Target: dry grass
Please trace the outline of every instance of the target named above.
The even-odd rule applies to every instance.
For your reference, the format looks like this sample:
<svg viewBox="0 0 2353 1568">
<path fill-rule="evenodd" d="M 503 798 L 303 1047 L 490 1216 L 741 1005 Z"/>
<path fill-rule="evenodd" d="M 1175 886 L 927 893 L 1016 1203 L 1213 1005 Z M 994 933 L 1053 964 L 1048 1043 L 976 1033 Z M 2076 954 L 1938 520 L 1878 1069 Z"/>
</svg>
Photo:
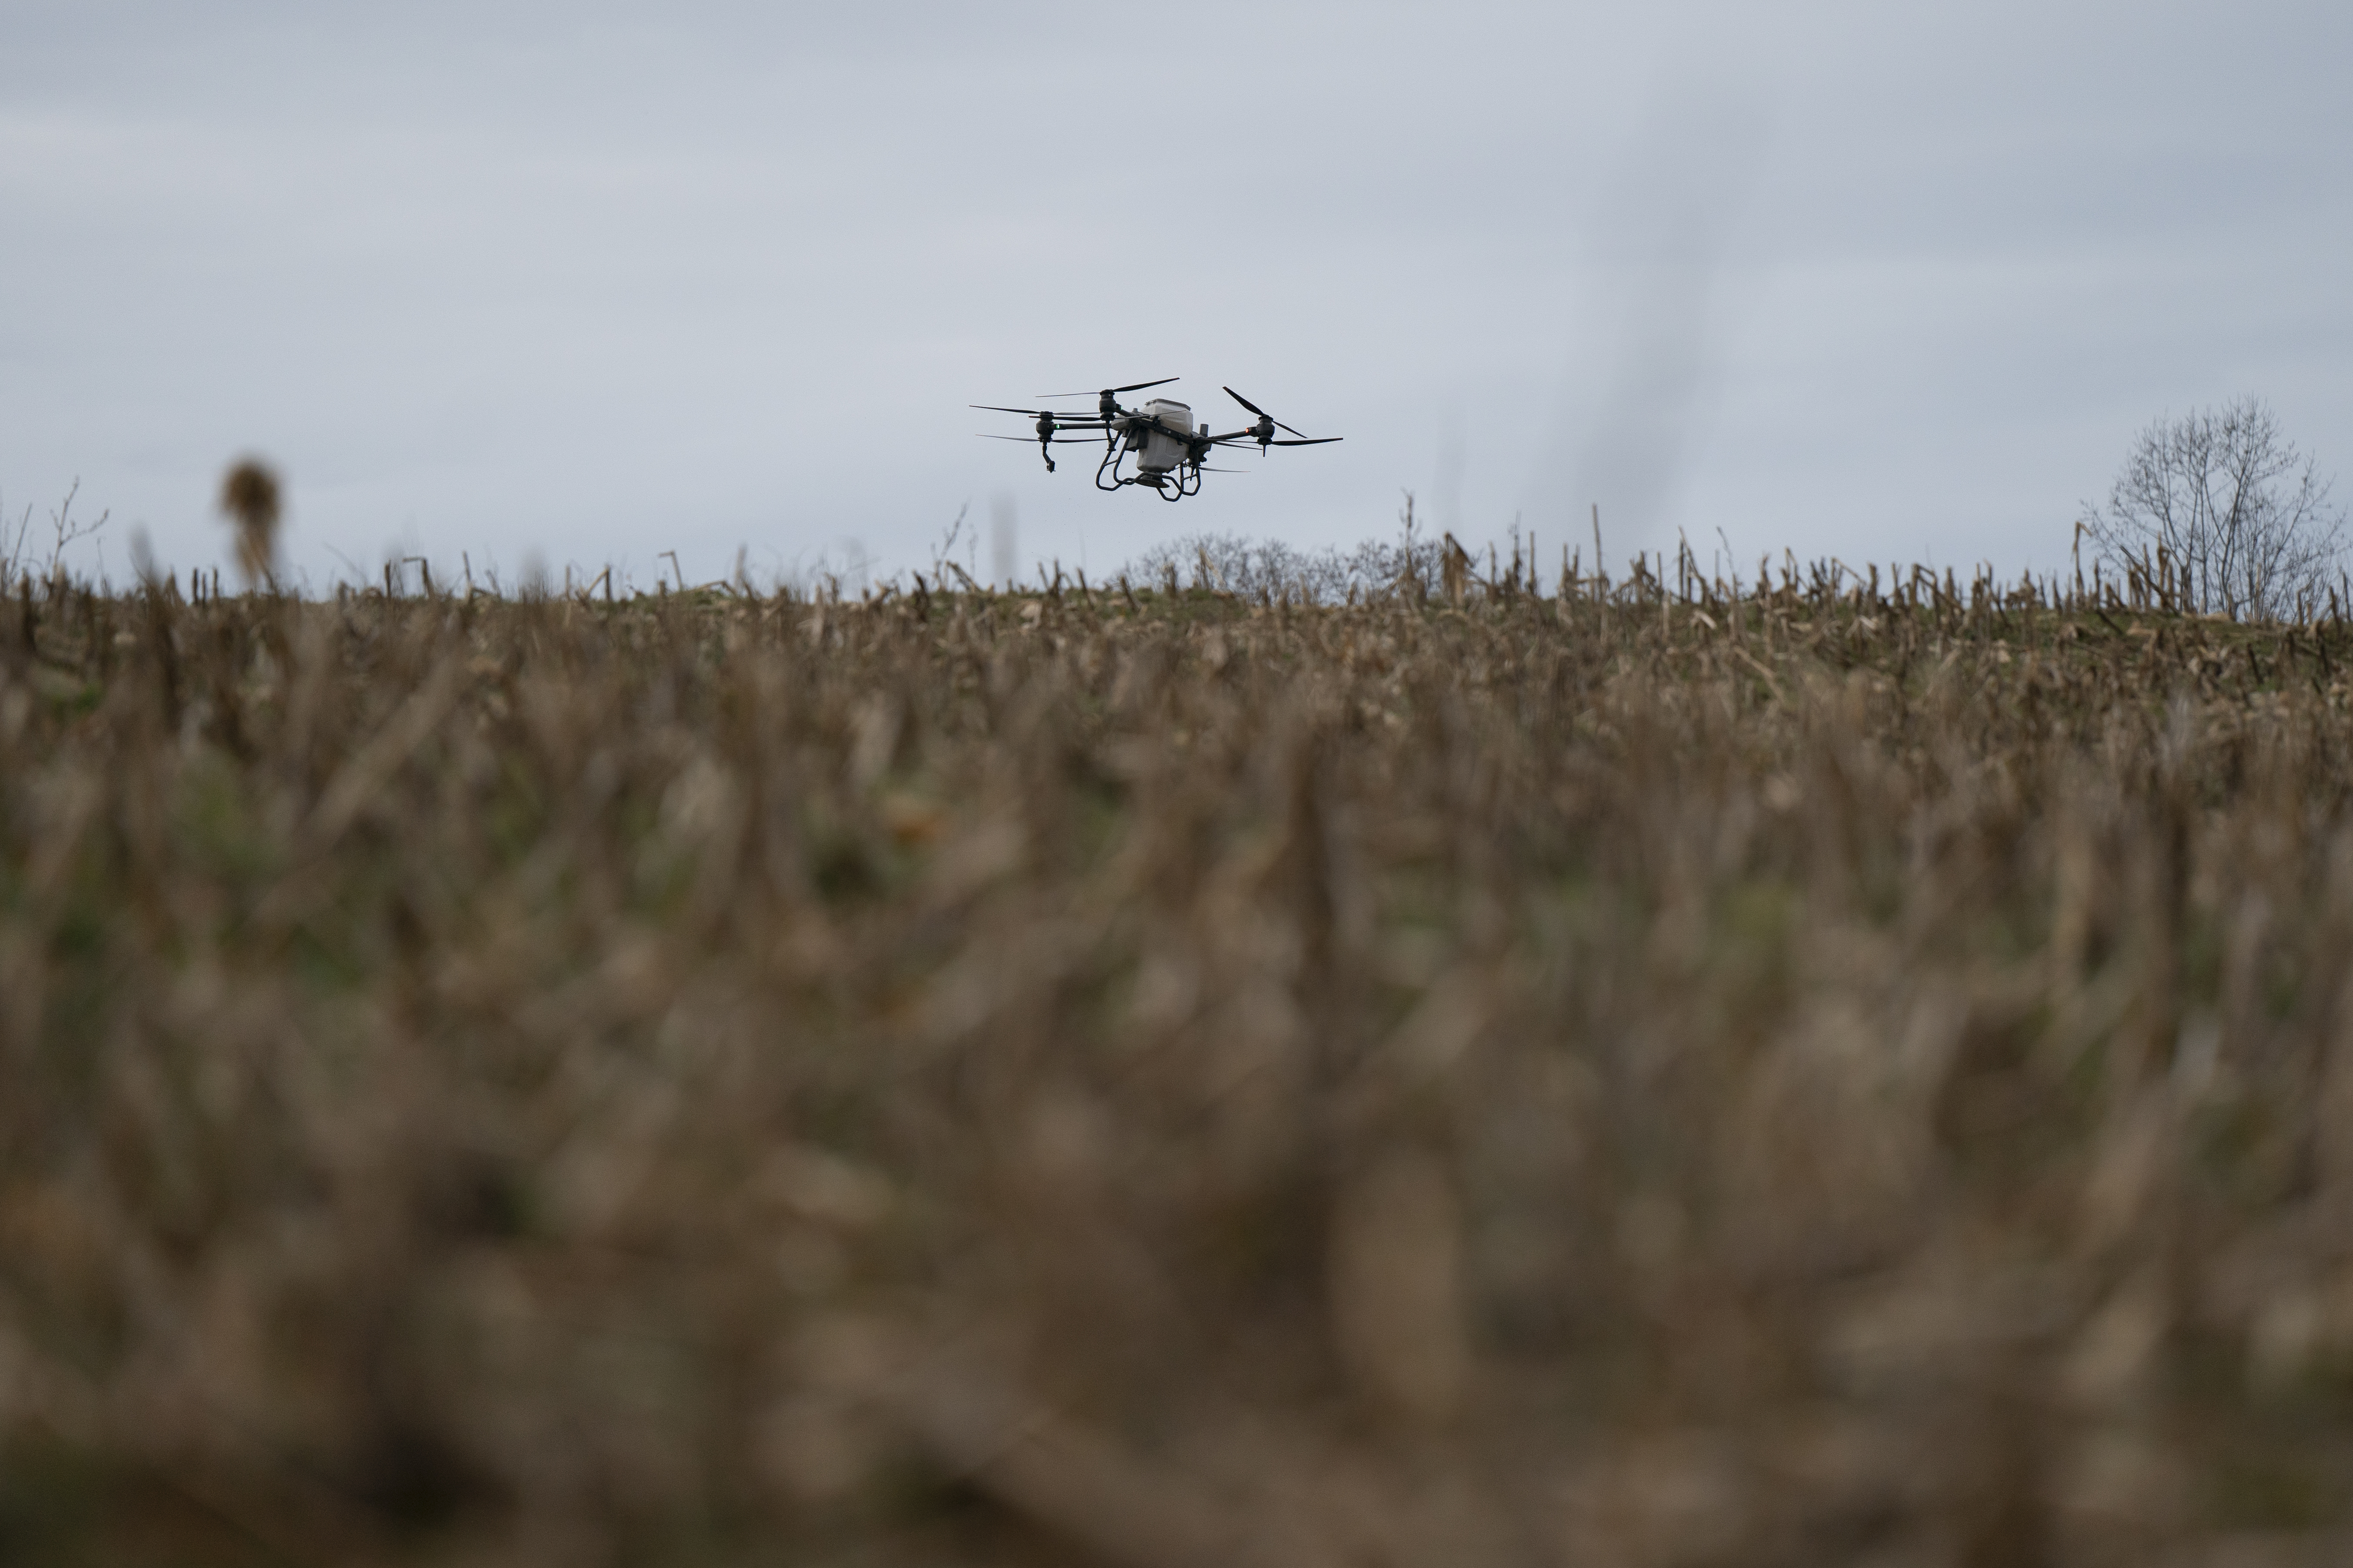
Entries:
<svg viewBox="0 0 2353 1568">
<path fill-rule="evenodd" d="M 2353 1544 L 2353 637 L 1993 595 L 1837 594 L 1818 581 L 1746 595 L 1533 598 L 1504 584 L 1461 605 L 1257 606 L 1204 595 L 763 600 L 216 599 L 26 588 L 0 624 L 0 1558 L 45 1563 L 1407 1564 L 2319 1564 Z"/>
</svg>

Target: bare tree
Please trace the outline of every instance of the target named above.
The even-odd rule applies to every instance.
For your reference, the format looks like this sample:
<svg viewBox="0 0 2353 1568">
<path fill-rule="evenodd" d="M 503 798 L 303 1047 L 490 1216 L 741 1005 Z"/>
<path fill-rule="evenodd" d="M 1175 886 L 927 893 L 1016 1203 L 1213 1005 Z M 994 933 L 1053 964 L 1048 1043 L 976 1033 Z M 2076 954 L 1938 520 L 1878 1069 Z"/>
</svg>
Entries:
<svg viewBox="0 0 2353 1568">
<path fill-rule="evenodd" d="M 2331 482 L 2318 478 L 2313 462 L 2284 437 L 2274 411 L 2260 398 L 2247 397 L 2178 417 L 2159 418 L 2139 435 L 2103 510 L 2086 503 L 2079 524 L 2112 566 L 2162 564 L 2193 607 L 2203 611 L 2284 619 L 2319 595 L 2339 559 L 2346 511 L 2329 505 Z"/>
<path fill-rule="evenodd" d="M 79 481 L 77 478 L 60 507 L 50 513 L 53 536 L 41 576 L 53 581 L 59 574 L 67 550 L 80 540 L 100 534 L 111 516 L 110 511 L 94 520 L 76 519 L 71 512 L 79 493 Z M 26 507 L 12 528 L 0 510 L 0 592 L 16 584 L 19 578 L 31 579 L 35 574 L 34 547 L 27 544 L 32 509 Z"/>
<path fill-rule="evenodd" d="M 1194 533 L 1153 546 L 1122 570 L 1139 585 L 1172 582 L 1252 597 L 1278 595 L 1324 605 L 1337 605 L 1351 596 L 1403 591 L 1431 597 L 1440 594 L 1445 578 L 1445 546 L 1417 532 L 1413 496 L 1409 491 L 1399 517 L 1401 531 L 1398 543 L 1366 541 L 1345 550 L 1330 546 L 1303 551 L 1280 541 L 1257 541 L 1229 533 Z"/>
</svg>

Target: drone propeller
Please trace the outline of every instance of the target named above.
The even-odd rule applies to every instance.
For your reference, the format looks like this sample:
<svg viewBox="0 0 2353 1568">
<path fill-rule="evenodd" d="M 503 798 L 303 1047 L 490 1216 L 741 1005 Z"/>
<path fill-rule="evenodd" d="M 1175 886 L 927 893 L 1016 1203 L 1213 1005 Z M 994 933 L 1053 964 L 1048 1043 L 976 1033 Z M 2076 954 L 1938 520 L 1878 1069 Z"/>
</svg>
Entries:
<svg viewBox="0 0 2353 1568">
<path fill-rule="evenodd" d="M 1278 428 L 1290 432 L 1293 436 L 1297 437 L 1302 434 L 1292 427 L 1275 420 L 1262 409 L 1227 385 L 1223 389 L 1240 405 Z"/>
<path fill-rule="evenodd" d="M 1001 405 L 967 405 L 976 409 L 1013 413 L 1034 417 L 1050 417 L 1064 427 L 1075 427 L 1082 424 L 1091 427 L 1097 423 L 1092 417 L 1082 415 L 1067 415 L 1055 411 L 1009 407 Z"/>
<path fill-rule="evenodd" d="M 1210 445 L 1239 448 L 1250 446 L 1278 446 L 1290 447 L 1334 443 L 1345 439 L 1341 437 L 1303 438 L 1288 440 L 1270 437 L 1262 443 L 1254 430 L 1247 430 L 1229 435 L 1210 437 Z"/>
<path fill-rule="evenodd" d="M 1020 442 L 1024 444 L 1037 444 L 1039 438 L 1035 437 L 1018 437 L 990 433 L 977 433 L 980 437 Z M 1091 444 L 1092 437 L 1062 437 L 1057 436 L 1050 438 L 1053 444 Z"/>
<path fill-rule="evenodd" d="M 1134 391 L 1168 384 L 1179 379 L 1172 377 L 1117 387 L 1101 389 L 1095 393 L 1079 392 L 1061 394 L 1039 395 L 1040 398 L 1082 397 L 1090 395 L 1107 396 L 1121 393 Z"/>
</svg>

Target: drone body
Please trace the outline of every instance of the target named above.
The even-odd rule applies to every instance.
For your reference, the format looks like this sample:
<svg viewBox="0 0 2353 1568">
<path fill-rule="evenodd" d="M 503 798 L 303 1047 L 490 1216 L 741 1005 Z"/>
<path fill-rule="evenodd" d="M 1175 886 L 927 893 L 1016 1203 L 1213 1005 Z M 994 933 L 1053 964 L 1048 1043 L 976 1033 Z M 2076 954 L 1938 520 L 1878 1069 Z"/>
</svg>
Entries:
<svg viewBox="0 0 2353 1568">
<path fill-rule="evenodd" d="M 1120 405 L 1117 395 L 1169 384 L 1167 379 L 1101 390 L 1093 415 L 993 405 L 972 406 L 1033 416 L 1035 435 L 1049 472 L 1056 470 L 1050 446 L 1091 441 L 1095 431 L 1103 434 L 1105 452 L 1096 473 L 1096 488 L 1111 492 L 1125 486 L 1146 486 L 1171 502 L 1198 492 L 1202 473 L 1208 470 L 1204 460 L 1219 448 L 1254 441 L 1262 452 L 1270 446 L 1303 446 L 1335 442 L 1340 437 L 1305 438 L 1228 387 L 1227 394 L 1258 416 L 1254 424 L 1236 431 L 1213 435 L 1208 423 L 1194 426 L 1190 405 L 1168 397 L 1155 398 L 1132 410 Z M 1121 473 L 1130 456 L 1135 459 L 1133 473 Z M 1276 439 L 1275 430 L 1288 431 L 1295 439 Z M 1048 395 L 1057 398 L 1085 395 Z"/>
<path fill-rule="evenodd" d="M 1188 405 L 1167 398 L 1156 398 L 1145 404 L 1142 412 L 1147 422 L 1133 434 L 1141 440 L 1135 447 L 1137 473 L 1135 482 L 1157 487 L 1173 472 L 1181 472 L 1191 458 L 1192 442 L 1208 434 L 1208 426 L 1203 423 L 1196 435 Z"/>
</svg>

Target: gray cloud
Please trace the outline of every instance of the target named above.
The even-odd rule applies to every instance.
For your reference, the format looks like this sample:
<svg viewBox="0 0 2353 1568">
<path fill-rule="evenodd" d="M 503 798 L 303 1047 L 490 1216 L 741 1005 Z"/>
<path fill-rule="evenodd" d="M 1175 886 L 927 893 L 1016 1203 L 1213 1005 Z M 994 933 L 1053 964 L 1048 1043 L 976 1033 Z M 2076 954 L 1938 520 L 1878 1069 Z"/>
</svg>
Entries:
<svg viewBox="0 0 2353 1568">
<path fill-rule="evenodd" d="M 1029 557 L 1111 561 L 1176 528 L 1233 529 L 1314 544 L 1389 528 L 1398 495 L 1447 464 L 1448 509 L 1482 537 L 1523 510 L 1626 514 L 1626 547 L 1725 531 L 1742 549 L 2055 562 L 2077 498 L 2101 489 L 2128 436 L 2159 408 L 2262 391 L 2322 464 L 2353 469 L 2353 310 L 2335 273 L 2348 237 L 2353 116 L 2333 81 L 2353 20 L 2323 5 L 2032 6 L 2009 0 L 1946 14 L 1801 0 L 1796 6 L 1196 5 L 1176 27 L 1149 8 L 411 4 L 397 9 L 0 0 L 0 495 L 39 506 L 79 475 L 86 500 L 147 526 L 164 562 L 224 562 L 227 535 L 206 512 L 219 466 L 248 447 L 274 455 L 290 479 L 290 553 L 319 578 L 402 539 L 435 555 L 638 563 L 675 548 L 695 572 L 816 558 L 852 536 L 886 564 L 917 564 L 962 505 L 1010 497 Z M 1208 418 L 1227 382 L 1338 447 L 1274 455 L 1178 508 L 1091 492 L 1075 464 L 1052 478 L 962 405 L 1173 373 Z"/>
</svg>

